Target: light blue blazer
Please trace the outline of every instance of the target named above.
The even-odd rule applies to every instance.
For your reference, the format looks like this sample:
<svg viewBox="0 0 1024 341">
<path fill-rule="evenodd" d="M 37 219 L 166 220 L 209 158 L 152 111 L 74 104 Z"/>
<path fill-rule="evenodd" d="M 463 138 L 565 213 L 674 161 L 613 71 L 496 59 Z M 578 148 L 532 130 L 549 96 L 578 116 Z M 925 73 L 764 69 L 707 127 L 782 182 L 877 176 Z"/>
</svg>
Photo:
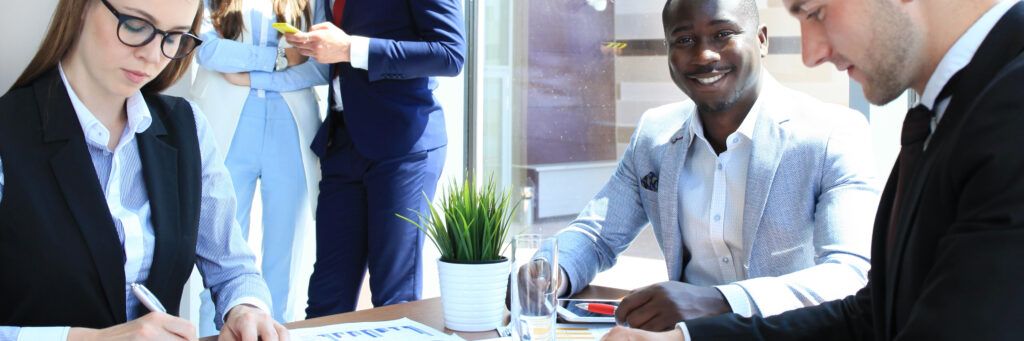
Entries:
<svg viewBox="0 0 1024 341">
<path fill-rule="evenodd" d="M 744 248 L 748 251 L 743 263 L 745 279 L 735 283 L 743 287 L 761 315 L 771 315 L 848 296 L 864 286 L 869 265 L 869 247 L 874 216 L 879 196 L 879 184 L 874 175 L 870 130 L 863 115 L 847 108 L 822 102 L 802 93 L 781 86 L 765 72 L 761 92 L 762 110 L 754 128 L 752 153 L 749 165 L 742 225 Z M 678 181 L 691 140 L 689 124 L 694 124 L 695 105 L 691 100 L 651 109 L 644 114 L 615 173 L 572 223 L 558 234 L 559 262 L 568 275 L 573 293 L 579 292 L 601 271 L 608 269 L 649 222 L 665 257 L 669 279 L 680 280 L 688 256 L 684 247 L 679 205 Z M 659 191 L 650 190 L 641 182 L 650 174 L 657 176 Z"/>
</svg>

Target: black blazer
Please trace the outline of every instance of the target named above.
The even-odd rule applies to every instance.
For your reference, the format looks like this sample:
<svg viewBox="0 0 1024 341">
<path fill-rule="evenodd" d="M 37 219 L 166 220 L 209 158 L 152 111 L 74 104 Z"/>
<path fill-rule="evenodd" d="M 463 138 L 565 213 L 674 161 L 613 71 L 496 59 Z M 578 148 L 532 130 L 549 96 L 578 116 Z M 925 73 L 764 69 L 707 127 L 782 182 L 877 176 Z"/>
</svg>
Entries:
<svg viewBox="0 0 1024 341">
<path fill-rule="evenodd" d="M 19 326 L 73 326 L 101 328 L 126 322 L 126 291 L 123 250 L 85 141 L 84 134 L 56 67 L 40 77 L 29 86 L 13 89 L 0 98 L 0 156 L 3 162 L 5 178 L 0 211 L 0 325 Z M 147 285 L 172 314 L 176 314 L 183 288 L 195 263 L 201 190 L 201 163 L 194 115 L 189 104 L 181 98 L 146 94 L 145 99 L 154 118 L 150 128 L 136 136 L 144 181 L 149 198 L 156 243 Z"/>
<path fill-rule="evenodd" d="M 886 257 L 886 238 L 895 189 L 896 169 L 890 176 L 879 207 L 873 236 L 872 267 L 867 286 L 851 297 L 766 318 L 743 318 L 733 314 L 689 321 L 686 326 L 695 340 L 1024 340 L 1024 158 L 1024 3 L 1017 3 L 997 24 L 986 38 L 970 63 L 958 76 L 952 88 L 952 99 L 916 168 L 901 206 L 905 210 L 897 226 L 897 238 L 891 257 Z"/>
</svg>

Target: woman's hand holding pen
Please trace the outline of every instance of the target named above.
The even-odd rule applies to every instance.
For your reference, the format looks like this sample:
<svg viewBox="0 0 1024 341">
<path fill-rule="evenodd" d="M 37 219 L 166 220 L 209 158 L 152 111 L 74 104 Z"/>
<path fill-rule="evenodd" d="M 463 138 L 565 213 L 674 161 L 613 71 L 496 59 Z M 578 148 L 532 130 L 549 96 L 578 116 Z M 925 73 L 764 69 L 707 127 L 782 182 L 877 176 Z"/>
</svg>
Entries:
<svg viewBox="0 0 1024 341">
<path fill-rule="evenodd" d="M 69 330 L 68 341 L 117 340 L 186 340 L 193 341 L 197 340 L 197 333 L 195 327 L 188 321 L 168 314 L 157 312 L 152 312 L 142 317 L 119 325 L 103 329 L 80 328 L 76 327 Z"/>
</svg>

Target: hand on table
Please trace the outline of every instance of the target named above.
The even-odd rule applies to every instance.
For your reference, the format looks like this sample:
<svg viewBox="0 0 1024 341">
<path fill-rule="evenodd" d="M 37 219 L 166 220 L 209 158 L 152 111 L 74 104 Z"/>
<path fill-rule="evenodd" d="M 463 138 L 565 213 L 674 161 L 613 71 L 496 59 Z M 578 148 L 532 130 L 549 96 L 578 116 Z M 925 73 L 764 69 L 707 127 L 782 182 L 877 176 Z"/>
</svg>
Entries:
<svg viewBox="0 0 1024 341">
<path fill-rule="evenodd" d="M 233 308 L 228 312 L 218 340 L 260 341 L 286 341 L 290 339 L 288 331 L 284 326 L 278 323 L 266 312 L 253 306 L 242 304 Z"/>
<path fill-rule="evenodd" d="M 731 312 L 730 306 L 720 291 L 713 287 L 703 287 L 676 281 L 667 281 L 636 290 L 624 298 L 616 312 L 616 321 L 620 324 L 627 324 L 631 327 L 651 331 L 664 331 L 674 328 L 677 323 L 685 320 L 708 316 L 718 315 Z"/>
</svg>

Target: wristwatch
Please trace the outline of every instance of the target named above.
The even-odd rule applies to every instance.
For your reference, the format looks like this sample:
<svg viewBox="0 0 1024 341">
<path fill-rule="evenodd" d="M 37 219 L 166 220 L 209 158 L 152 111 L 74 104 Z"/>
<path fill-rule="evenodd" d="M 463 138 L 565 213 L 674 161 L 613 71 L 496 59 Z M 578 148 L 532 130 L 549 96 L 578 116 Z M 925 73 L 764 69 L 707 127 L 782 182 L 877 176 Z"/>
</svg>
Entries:
<svg viewBox="0 0 1024 341">
<path fill-rule="evenodd" d="M 286 69 L 288 66 L 288 60 L 284 48 L 278 46 L 277 52 L 277 56 L 274 71 L 280 71 Z"/>
</svg>

